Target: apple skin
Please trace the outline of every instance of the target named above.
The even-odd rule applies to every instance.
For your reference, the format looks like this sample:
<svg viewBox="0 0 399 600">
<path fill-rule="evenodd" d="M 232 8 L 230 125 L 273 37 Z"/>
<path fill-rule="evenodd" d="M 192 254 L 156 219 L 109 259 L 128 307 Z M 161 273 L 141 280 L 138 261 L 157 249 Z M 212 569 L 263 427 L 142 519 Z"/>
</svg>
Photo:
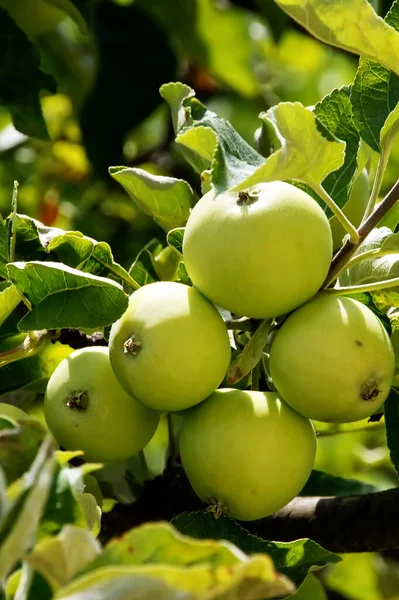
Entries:
<svg viewBox="0 0 399 600">
<path fill-rule="evenodd" d="M 214 303 L 238 315 L 265 319 L 285 314 L 307 301 L 319 290 L 327 274 L 332 256 L 332 241 L 331 230 L 326 216 L 315 200 L 302 190 L 284 182 L 276 181 L 268 183 L 261 183 L 246 191 L 249 201 L 245 203 L 245 193 L 227 192 L 216 196 L 210 191 L 194 206 L 187 223 L 183 243 L 183 256 L 187 271 L 195 287 Z"/>
<path fill-rule="evenodd" d="M 122 386 L 139 401 L 151 408 L 161 411 L 179 411 L 192 406 L 204 400 L 216 389 L 223 379 L 229 366 L 231 353 L 227 330 L 222 318 L 214 306 L 196 290 L 184 284 L 173 282 L 155 282 L 140 288 L 131 295 L 128 308 L 119 321 L 112 325 L 109 341 L 111 365 Z M 139 340 L 140 346 L 133 353 L 125 350 L 125 344 L 132 334 Z"/>
<path fill-rule="evenodd" d="M 355 227 L 359 226 L 365 212 L 368 203 L 370 192 L 369 176 L 366 169 L 363 169 L 357 177 L 354 182 L 350 197 L 343 209 L 343 212 Z M 333 248 L 334 252 L 340 248 L 346 232 L 335 216 L 334 216 L 329 220 L 331 228 L 333 240 Z"/>
<path fill-rule="evenodd" d="M 281 396 L 291 407 L 308 418 L 320 421 L 342 423 L 356 421 L 368 417 L 379 409 L 389 394 L 394 372 L 395 361 L 393 348 L 389 337 L 377 316 L 366 306 L 354 299 L 320 294 L 320 295 L 290 315 L 277 334 L 271 346 L 269 365 L 273 382 Z"/>
<path fill-rule="evenodd" d="M 218 390 L 203 403 L 193 409 L 184 417 L 180 432 L 180 453 L 183 467 L 196 494 L 205 502 L 218 505 L 227 515 L 240 520 L 247 521 L 263 518 L 282 508 L 298 494 L 305 484 L 313 467 L 316 449 L 315 433 L 311 421 L 296 413 L 273 392 L 244 391 L 226 388 Z"/>
<path fill-rule="evenodd" d="M 0 0 L 0 7 L 5 8 L 9 14 L 15 21 L 18 26 L 25 32 L 28 37 L 35 37 L 54 29 L 58 24 L 67 14 L 58 8 L 49 4 L 44 0 Z"/>
<path fill-rule="evenodd" d="M 158 425 L 159 414 L 144 407 L 124 391 L 113 373 L 109 360 L 107 347 L 89 347 L 73 352 L 58 365 L 48 382 L 44 403 L 44 412 L 48 428 L 61 446 L 68 450 L 83 450 L 85 461 L 104 462 L 122 460 L 130 457 L 144 447 L 151 439 Z M 87 398 L 87 408 L 68 407 L 68 402 L 73 396 L 85 392 Z"/>
</svg>

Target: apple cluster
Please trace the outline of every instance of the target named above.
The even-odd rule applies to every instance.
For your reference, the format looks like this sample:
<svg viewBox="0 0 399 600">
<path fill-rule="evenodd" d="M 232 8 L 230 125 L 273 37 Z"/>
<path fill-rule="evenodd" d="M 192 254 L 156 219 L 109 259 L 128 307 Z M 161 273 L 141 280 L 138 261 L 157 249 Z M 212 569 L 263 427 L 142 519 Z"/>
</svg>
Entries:
<svg viewBox="0 0 399 600">
<path fill-rule="evenodd" d="M 186 226 L 183 248 L 184 262 L 193 287 L 177 282 L 159 282 L 145 285 L 130 296 L 128 309 L 111 328 L 108 348 L 88 348 L 74 352 L 57 367 L 48 384 L 44 407 L 47 424 L 62 447 L 83 450 L 87 460 L 106 461 L 128 457 L 144 447 L 155 433 L 160 413 L 181 411 L 183 418 L 179 439 L 182 464 L 197 495 L 216 509 L 240 520 L 255 520 L 271 514 L 292 500 L 304 486 L 314 465 L 316 438 L 312 420 L 336 422 L 358 421 L 380 409 L 390 390 L 394 371 L 394 354 L 390 339 L 375 313 L 357 300 L 320 291 L 328 272 L 333 252 L 331 225 L 319 205 L 305 191 L 284 182 L 262 183 L 243 192 L 207 193 L 193 209 Z M 221 387 L 231 360 L 230 337 L 218 307 L 237 315 L 261 320 L 287 316 L 270 338 L 268 392 Z M 94 435 L 102 444 L 93 444 Z"/>
</svg>

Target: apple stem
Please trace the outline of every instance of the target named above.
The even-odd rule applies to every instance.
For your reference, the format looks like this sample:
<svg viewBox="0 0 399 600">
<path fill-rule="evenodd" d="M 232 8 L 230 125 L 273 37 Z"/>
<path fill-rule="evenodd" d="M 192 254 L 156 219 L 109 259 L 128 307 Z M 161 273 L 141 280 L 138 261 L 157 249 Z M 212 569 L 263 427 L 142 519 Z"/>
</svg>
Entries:
<svg viewBox="0 0 399 600">
<path fill-rule="evenodd" d="M 365 260 L 375 259 L 379 258 L 393 254 L 398 254 L 398 250 L 392 249 L 393 250 L 388 250 L 374 249 L 355 255 L 347 264 L 342 267 L 341 271 L 336 275 L 337 279 L 341 274 L 341 273 L 351 268 L 356 265 Z"/>
<path fill-rule="evenodd" d="M 137 333 L 132 333 L 129 337 L 123 344 L 123 349 L 125 354 L 131 354 L 135 356 L 139 351 L 141 348 L 141 342 L 138 337 Z"/>
<path fill-rule="evenodd" d="M 356 245 L 359 241 L 359 236 L 355 226 L 353 225 L 331 197 L 324 189 L 321 184 L 316 184 L 315 182 L 307 181 L 306 182 L 319 196 L 326 204 L 334 214 L 339 222 L 343 227 L 350 237 L 350 241 Z"/>
<path fill-rule="evenodd" d="M 259 193 L 255 190 L 249 191 L 251 190 L 242 190 L 238 192 L 238 194 L 237 205 L 242 206 L 246 206 L 251 204 L 257 201 L 259 197 Z"/>
<path fill-rule="evenodd" d="M 79 410 L 83 411 L 88 408 L 89 400 L 89 396 L 87 391 L 76 391 L 68 396 L 66 404 L 67 407 L 73 410 Z"/>
</svg>

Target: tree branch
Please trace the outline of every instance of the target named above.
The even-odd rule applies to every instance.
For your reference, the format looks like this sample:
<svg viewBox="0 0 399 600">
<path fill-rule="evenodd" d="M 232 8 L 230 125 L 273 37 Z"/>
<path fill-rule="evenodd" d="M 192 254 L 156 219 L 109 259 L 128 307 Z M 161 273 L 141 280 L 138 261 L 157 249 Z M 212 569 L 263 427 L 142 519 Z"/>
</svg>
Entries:
<svg viewBox="0 0 399 600">
<path fill-rule="evenodd" d="M 264 539 L 278 541 L 290 541 L 301 538 L 309 538 L 317 542 L 330 551 L 341 553 L 382 551 L 399 547 L 399 522 L 397 518 L 397 510 L 399 503 L 399 487 L 388 491 L 357 496 L 335 497 L 298 497 L 284 508 L 271 517 L 262 520 L 242 523 L 245 528 Z M 100 538 L 102 542 L 119 535 L 133 527 L 147 521 L 170 520 L 175 516 L 186 511 L 204 510 L 205 506 L 196 496 L 190 486 L 181 465 L 171 460 L 164 473 L 153 480 L 147 482 L 143 493 L 137 502 L 131 505 L 117 504 L 110 513 L 103 514 Z"/>
<path fill-rule="evenodd" d="M 359 243 L 355 244 L 347 240 L 334 257 L 331 264 L 329 272 L 322 287 L 327 287 L 334 282 L 337 276 L 348 262 L 351 257 L 356 251 L 359 245 L 379 223 L 382 219 L 395 204 L 399 198 L 399 179 L 378 206 L 362 225 L 358 228 L 359 239 Z"/>
</svg>

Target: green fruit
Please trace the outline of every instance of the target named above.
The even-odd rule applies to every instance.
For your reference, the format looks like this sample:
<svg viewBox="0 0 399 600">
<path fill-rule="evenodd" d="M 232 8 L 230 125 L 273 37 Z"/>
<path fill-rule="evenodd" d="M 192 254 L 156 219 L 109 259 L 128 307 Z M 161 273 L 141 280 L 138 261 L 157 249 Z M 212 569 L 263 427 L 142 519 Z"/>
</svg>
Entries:
<svg viewBox="0 0 399 600">
<path fill-rule="evenodd" d="M 369 177 L 366 169 L 363 169 L 355 180 L 350 197 L 343 209 L 343 212 L 355 227 L 359 226 L 365 212 L 368 203 L 370 191 L 369 186 Z M 335 216 L 330 219 L 330 223 L 333 240 L 333 250 L 336 251 L 341 245 L 346 232 Z"/>
<path fill-rule="evenodd" d="M 271 376 L 278 391 L 290 406 L 308 418 L 329 422 L 349 422 L 363 419 L 371 415 L 383 404 L 389 393 L 393 377 L 395 360 L 391 341 L 380 321 L 368 307 L 352 298 L 321 295 L 288 316 L 272 344 L 269 363 Z"/>
<path fill-rule="evenodd" d="M 0 403 L 0 417 L 4 416 L 5 417 L 10 417 L 15 420 L 17 421 L 21 419 L 26 419 L 29 417 L 28 416 L 24 411 L 17 407 L 13 405 L 5 403 Z"/>
<path fill-rule="evenodd" d="M 305 192 L 287 183 L 276 181 L 269 183 L 262 183 L 244 192 L 237 193 L 227 192 L 215 197 L 213 192 L 207 193 L 195 206 L 188 220 L 184 236 L 183 253 L 186 269 L 194 285 L 215 304 L 237 314 L 257 318 L 269 318 L 287 313 L 305 302 L 317 292 L 326 277 L 332 257 L 332 242 L 330 226 L 324 213 L 317 203 Z"/>
<path fill-rule="evenodd" d="M 152 408 L 162 411 L 179 411 L 201 402 L 211 394 L 222 381 L 230 362 L 230 346 L 227 330 L 219 313 L 197 290 L 177 282 L 157 282 L 142 287 L 131 295 L 128 308 L 119 321 L 112 326 L 109 342 L 111 365 L 122 386 L 139 401 Z"/>
<path fill-rule="evenodd" d="M 44 413 L 48 427 L 61 446 L 67 450 L 83 450 L 85 460 L 95 462 L 117 461 L 130 457 L 144 447 L 152 437 L 158 425 L 159 415 L 138 403 L 122 389 L 113 373 L 109 360 L 107 347 L 92 347 L 75 351 L 61 362 L 55 370 L 48 383 L 44 403 Z"/>
<path fill-rule="evenodd" d="M 25 32 L 28 37 L 33 37 L 45 33 L 54 29 L 65 16 L 65 12 L 43 0 L 0 0 L 0 6 L 5 8 L 10 15 L 15 21 L 18 26 Z"/>
<path fill-rule="evenodd" d="M 195 492 L 203 501 L 213 504 L 231 517 L 247 521 L 263 518 L 273 513 L 288 503 L 301 491 L 309 476 L 313 466 L 316 448 L 316 438 L 311 422 L 294 411 L 274 393 L 224 389 L 217 391 L 203 403 L 196 407 L 184 418 L 180 432 L 180 451 L 183 467 Z"/>
</svg>

